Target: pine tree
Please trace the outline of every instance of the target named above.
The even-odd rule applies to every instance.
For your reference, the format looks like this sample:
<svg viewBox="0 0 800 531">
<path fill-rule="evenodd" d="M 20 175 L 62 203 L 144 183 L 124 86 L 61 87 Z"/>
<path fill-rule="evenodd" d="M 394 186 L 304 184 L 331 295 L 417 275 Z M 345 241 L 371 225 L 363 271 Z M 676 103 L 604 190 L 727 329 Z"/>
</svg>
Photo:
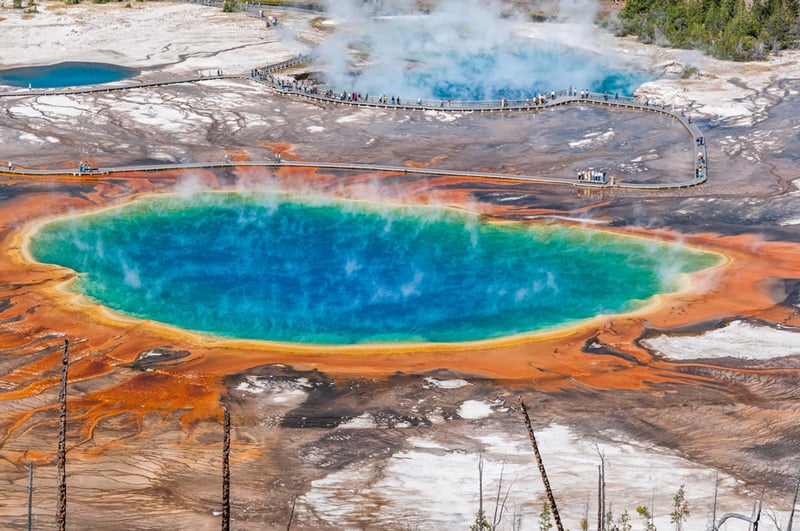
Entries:
<svg viewBox="0 0 800 531">
<path fill-rule="evenodd" d="M 716 57 L 731 60 L 748 60 L 765 58 L 767 53 L 774 52 L 786 47 L 797 46 L 800 33 L 800 2 L 796 0 L 760 0 L 756 1 L 740 0 L 629 0 L 619 14 L 620 26 L 625 33 L 635 34 L 643 41 L 679 47 L 694 47 L 705 51 Z"/>
<path fill-rule="evenodd" d="M 636 512 L 644 519 L 645 523 L 644 531 L 656 531 L 656 528 L 653 522 L 652 516 L 646 506 L 640 505 L 636 507 Z"/>
<path fill-rule="evenodd" d="M 240 11 L 241 7 L 238 0 L 224 0 L 222 8 L 223 12 L 233 12 Z"/>
<path fill-rule="evenodd" d="M 539 515 L 539 531 L 550 531 L 553 527 L 553 523 L 551 517 L 551 513 L 548 501 L 546 500 L 542 504 L 542 509 Z"/>
<path fill-rule="evenodd" d="M 617 526 L 620 531 L 632 531 L 632 524 L 630 516 L 626 508 L 619 517 Z"/>
<path fill-rule="evenodd" d="M 673 497 L 673 506 L 670 515 L 670 522 L 675 524 L 675 531 L 682 531 L 683 522 L 686 520 L 689 514 L 689 505 L 685 495 L 684 485 L 682 483 L 681 486 Z"/>
<path fill-rule="evenodd" d="M 491 531 L 492 527 L 486 519 L 485 514 L 481 510 L 476 516 L 475 522 L 470 526 L 470 531 Z"/>
</svg>

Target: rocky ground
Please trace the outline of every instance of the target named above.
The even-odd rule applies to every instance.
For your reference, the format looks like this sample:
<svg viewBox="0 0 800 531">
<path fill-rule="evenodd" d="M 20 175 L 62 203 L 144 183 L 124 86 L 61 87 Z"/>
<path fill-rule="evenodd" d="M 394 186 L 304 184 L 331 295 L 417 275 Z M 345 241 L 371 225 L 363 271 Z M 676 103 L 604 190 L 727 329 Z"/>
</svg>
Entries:
<svg viewBox="0 0 800 531">
<path fill-rule="evenodd" d="M 615 515 L 652 503 L 658 527 L 667 528 L 673 493 L 684 483 L 692 506 L 687 529 L 705 529 L 718 473 L 721 512 L 747 513 L 763 488 L 769 513 L 761 528 L 784 528 L 798 466 L 797 393 L 800 313 L 797 127 L 798 54 L 788 53 L 759 65 L 729 65 L 685 52 L 670 52 L 612 39 L 615 50 L 662 71 L 679 73 L 689 64 L 700 72 L 688 80 L 676 75 L 643 86 L 641 93 L 694 113 L 709 143 L 710 181 L 700 188 L 654 193 L 375 175 L 239 170 L 74 180 L 32 180 L 4 175 L 0 193 L 0 236 L 7 252 L 0 268 L 0 427 L 0 480 L 4 494 L 0 514 L 1 527 L 25 529 L 27 462 L 35 462 L 35 529 L 51 528 L 55 505 L 56 385 L 62 333 L 71 335 L 74 352 L 69 453 L 69 528 L 211 529 L 219 526 L 221 403 L 229 404 L 234 426 L 232 461 L 233 526 L 237 529 L 284 529 L 295 502 L 293 529 L 466 529 L 478 508 L 478 456 L 485 458 L 484 499 L 492 515 L 501 473 L 509 499 L 500 529 L 534 528 L 543 493 L 516 401 L 522 395 L 532 412 L 546 466 L 568 528 L 579 529 L 581 517 L 594 521 L 597 453 L 606 455 L 609 497 Z M 512 219 L 565 218 L 624 231 L 690 240 L 730 255 L 734 268 L 646 316 L 602 319 L 561 337 L 526 340 L 520 343 L 413 352 L 296 352 L 279 348 L 215 343 L 136 323 L 121 323 L 71 303 L 55 291 L 54 271 L 16 259 L 21 233 L 34 220 L 67 211 L 109 205 L 141 192 L 266 186 L 376 200 L 412 200 L 471 207 L 489 215 Z M 24 167 L 74 167 L 85 158 L 97 166 L 160 161 L 264 160 L 281 151 L 285 158 L 352 161 L 561 176 L 587 166 L 610 167 L 623 179 L 645 182 L 682 180 L 692 166 L 691 141 L 673 121 L 655 116 L 577 108 L 513 115 L 412 113 L 332 107 L 281 97 L 252 82 L 226 80 L 96 95 L 11 97 L 0 100 L 0 158 Z M 311 13 L 280 12 L 286 28 L 271 33 L 250 18 L 196 5 L 147 3 L 131 7 L 41 4 L 37 16 L 1 11 L 8 44 L 1 53 L 4 66 L 47 63 L 78 57 L 146 68 L 143 78 L 180 75 L 206 69 L 246 70 L 307 51 L 307 41 L 325 38 Z M 115 27 L 115 47 L 105 45 L 100 28 Z"/>
</svg>

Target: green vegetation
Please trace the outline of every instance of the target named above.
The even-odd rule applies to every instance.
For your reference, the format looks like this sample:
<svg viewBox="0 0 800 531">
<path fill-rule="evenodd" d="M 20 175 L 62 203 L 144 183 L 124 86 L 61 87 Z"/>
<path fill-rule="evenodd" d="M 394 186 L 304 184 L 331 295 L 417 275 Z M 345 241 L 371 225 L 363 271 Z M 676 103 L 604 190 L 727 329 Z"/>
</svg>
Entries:
<svg viewBox="0 0 800 531">
<path fill-rule="evenodd" d="M 637 514 L 641 516 L 644 521 L 644 531 L 656 531 L 656 528 L 653 522 L 653 518 L 650 511 L 647 507 L 643 505 L 639 505 L 636 509 Z"/>
<path fill-rule="evenodd" d="M 224 12 L 232 12 L 241 11 L 242 7 L 238 1 L 239 0 L 224 0 L 222 10 Z"/>
<path fill-rule="evenodd" d="M 617 523 L 614 528 L 619 531 L 632 531 L 632 527 L 631 517 L 626 509 L 620 516 Z"/>
<path fill-rule="evenodd" d="M 476 516 L 475 522 L 470 526 L 470 531 L 491 531 L 493 527 L 489 523 L 485 516 L 482 512 L 478 512 L 480 513 Z"/>
<path fill-rule="evenodd" d="M 683 523 L 689 517 L 689 504 L 685 494 L 684 485 L 682 484 L 673 498 L 673 507 L 670 516 L 670 521 L 675 524 L 675 531 L 682 531 Z"/>
<path fill-rule="evenodd" d="M 553 523 L 551 517 L 551 513 L 548 501 L 544 500 L 542 504 L 542 509 L 539 515 L 538 525 L 539 527 L 539 531 L 550 531 L 553 527 Z"/>
<path fill-rule="evenodd" d="M 702 49 L 717 58 L 742 61 L 765 58 L 768 53 L 796 46 L 800 28 L 799 0 L 628 0 L 619 15 L 623 32 L 636 35 L 645 42 L 684 48 Z"/>
</svg>

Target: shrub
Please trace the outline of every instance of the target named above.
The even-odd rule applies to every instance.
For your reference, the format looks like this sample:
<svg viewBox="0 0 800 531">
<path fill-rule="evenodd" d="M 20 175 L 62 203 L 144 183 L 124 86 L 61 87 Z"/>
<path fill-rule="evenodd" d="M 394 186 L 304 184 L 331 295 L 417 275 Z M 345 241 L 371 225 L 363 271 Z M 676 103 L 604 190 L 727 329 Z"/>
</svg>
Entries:
<svg viewBox="0 0 800 531">
<path fill-rule="evenodd" d="M 225 12 L 233 12 L 240 11 L 241 7 L 238 0 L 224 0 L 222 11 Z"/>
</svg>

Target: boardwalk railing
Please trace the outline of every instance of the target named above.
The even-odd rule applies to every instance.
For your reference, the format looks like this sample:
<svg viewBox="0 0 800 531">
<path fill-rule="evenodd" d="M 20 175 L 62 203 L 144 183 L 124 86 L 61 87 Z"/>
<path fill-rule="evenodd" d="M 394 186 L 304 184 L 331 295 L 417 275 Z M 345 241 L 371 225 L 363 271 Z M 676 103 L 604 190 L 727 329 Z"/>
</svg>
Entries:
<svg viewBox="0 0 800 531">
<path fill-rule="evenodd" d="M 173 163 L 94 168 L 86 171 L 63 169 L 31 169 L 15 167 L 11 169 L 0 169 L 0 174 L 24 176 L 62 177 L 88 177 L 112 174 L 177 170 L 248 167 L 295 168 L 313 168 L 339 170 L 351 170 L 367 172 L 385 172 L 431 176 L 471 177 L 473 178 L 581 186 L 586 184 L 573 178 L 550 177 L 484 172 L 480 172 L 371 164 L 322 162 L 314 161 L 240 161 L 234 162 L 223 161 L 217 162 Z M 614 187 L 629 189 L 665 189 L 678 188 L 695 185 L 694 181 L 689 183 L 644 184 L 617 182 Z"/>
<path fill-rule="evenodd" d="M 304 98 L 325 104 L 380 108 L 410 111 L 467 112 L 533 112 L 566 105 L 589 105 L 628 110 L 658 113 L 677 119 L 693 140 L 694 167 L 691 179 L 675 183 L 629 183 L 613 181 L 614 187 L 645 189 L 669 189 L 690 187 L 704 183 L 708 179 L 706 142 L 702 133 L 689 117 L 660 105 L 630 97 L 573 89 L 565 89 L 518 100 L 453 101 L 449 100 L 408 100 L 397 97 L 373 96 L 344 91 L 325 90 L 321 93 L 318 87 L 274 75 L 281 71 L 310 61 L 311 55 L 300 55 L 284 61 L 251 70 L 249 75 L 220 73 L 216 75 L 198 76 L 166 80 L 55 89 L 30 89 L 0 93 L 0 97 L 86 94 L 155 87 L 220 79 L 245 79 L 265 85 L 285 96 Z M 283 162 L 283 166 L 300 165 L 300 166 L 414 173 L 469 176 L 572 184 L 580 186 L 612 186 L 611 182 L 600 182 L 588 180 L 540 177 L 425 169 L 421 172 L 411 168 L 361 164 L 340 165 L 322 162 L 297 163 Z M 226 162 L 145 166 L 103 169 L 107 171 L 149 171 L 186 168 L 210 168 L 224 166 L 260 165 L 270 166 L 280 163 L 230 163 Z M 26 173 L 32 175 L 61 175 L 69 172 L 43 170 L 41 174 L 34 170 L 18 171 L 9 168 L 8 173 Z"/>
<path fill-rule="evenodd" d="M 282 94 L 300 97 L 328 104 L 391 109 L 410 111 L 469 112 L 529 112 L 567 105 L 589 105 L 662 114 L 677 120 L 684 128 L 692 139 L 695 165 L 691 179 L 679 183 L 665 184 L 636 184 L 635 188 L 652 188 L 657 189 L 690 187 L 707 182 L 707 153 L 704 135 L 685 113 L 672 110 L 665 106 L 631 97 L 573 89 L 565 89 L 535 96 L 524 100 L 493 100 L 471 101 L 433 100 L 405 100 L 398 97 L 374 96 L 330 90 L 320 93 L 318 89 L 293 81 L 289 81 L 270 75 L 262 75 L 254 71 L 253 77 L 256 81 L 267 84 Z M 590 181 L 580 181 L 581 185 L 597 185 L 598 183 Z M 621 187 L 634 187 L 620 183 L 614 184 Z"/>
<path fill-rule="evenodd" d="M 257 70 L 259 70 L 267 74 L 287 69 L 296 66 L 310 62 L 313 57 L 309 54 L 303 54 L 285 61 L 268 65 Z"/>
</svg>

